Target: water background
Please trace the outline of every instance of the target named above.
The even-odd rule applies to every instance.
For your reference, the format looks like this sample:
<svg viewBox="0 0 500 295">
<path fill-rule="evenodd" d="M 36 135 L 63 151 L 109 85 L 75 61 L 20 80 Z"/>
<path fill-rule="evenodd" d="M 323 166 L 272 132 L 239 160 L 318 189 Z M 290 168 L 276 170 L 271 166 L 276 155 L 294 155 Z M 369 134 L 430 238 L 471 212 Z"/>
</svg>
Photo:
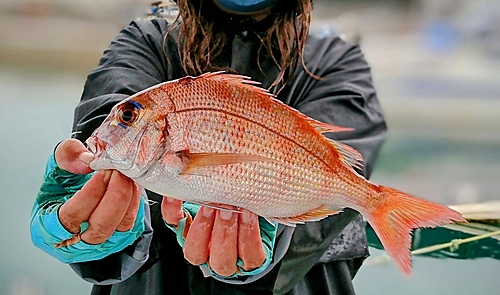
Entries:
<svg viewBox="0 0 500 295">
<path fill-rule="evenodd" d="M 500 59 L 497 26 L 488 24 L 499 20 L 497 16 L 488 16 L 498 7 L 490 1 L 481 1 L 489 9 L 462 7 L 466 1 L 432 1 L 401 1 L 404 5 L 388 1 L 373 2 L 355 1 L 356 5 L 348 5 L 341 1 L 336 6 L 326 1 L 317 1 L 315 30 L 326 30 L 333 27 L 355 41 L 361 35 L 361 46 L 372 67 L 375 84 L 386 115 L 390 133 L 374 171 L 372 180 L 445 204 L 473 203 L 500 199 Z M 39 11 L 19 11 L 19 6 L 27 1 L 0 1 L 0 25 L 8 30 L 0 31 L 0 98 L 0 185 L 0 295 L 89 295 L 90 285 L 76 276 L 69 267 L 58 262 L 33 246 L 29 237 L 29 214 L 41 182 L 46 160 L 57 142 L 69 137 L 74 107 L 78 102 L 87 73 L 95 66 L 102 51 L 124 23 L 122 19 L 81 16 L 69 18 L 60 16 L 52 11 L 59 1 L 31 1 L 40 5 Z M 464 260 L 415 257 L 412 276 L 405 276 L 390 262 L 367 261 L 353 281 L 358 294 L 417 294 L 436 295 L 499 294 L 500 261 L 490 258 Z M 384 252 L 372 249 L 372 257 L 379 256 Z M 35 37 L 42 32 L 47 34 L 44 39 Z M 56 3 L 48 9 L 42 3 Z M 474 18 L 476 11 L 484 11 Z M 459 21 L 466 17 L 469 22 Z"/>
</svg>

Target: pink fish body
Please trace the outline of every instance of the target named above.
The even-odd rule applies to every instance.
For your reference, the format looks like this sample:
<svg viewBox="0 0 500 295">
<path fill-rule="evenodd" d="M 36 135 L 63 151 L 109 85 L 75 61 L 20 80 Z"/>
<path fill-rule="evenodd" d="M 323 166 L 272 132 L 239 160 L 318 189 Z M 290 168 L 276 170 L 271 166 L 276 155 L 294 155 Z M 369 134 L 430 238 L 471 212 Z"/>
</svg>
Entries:
<svg viewBox="0 0 500 295">
<path fill-rule="evenodd" d="M 359 211 L 371 224 L 391 257 L 405 273 L 409 273 L 411 265 L 410 249 L 412 228 L 432 227 L 455 221 L 464 221 L 460 214 L 447 207 L 414 197 L 393 189 L 373 184 L 358 175 L 353 168 L 362 167 L 360 154 L 351 147 L 324 137 L 324 132 L 347 132 L 352 129 L 324 124 L 308 117 L 282 103 L 246 77 L 218 72 L 189 77 L 156 85 L 128 98 L 114 107 L 108 117 L 87 142 L 97 157 L 90 165 L 94 170 L 117 169 L 140 185 L 159 194 L 199 204 L 216 203 L 231 205 L 247 209 L 270 220 L 289 225 L 318 220 L 339 212 L 346 207 Z"/>
</svg>

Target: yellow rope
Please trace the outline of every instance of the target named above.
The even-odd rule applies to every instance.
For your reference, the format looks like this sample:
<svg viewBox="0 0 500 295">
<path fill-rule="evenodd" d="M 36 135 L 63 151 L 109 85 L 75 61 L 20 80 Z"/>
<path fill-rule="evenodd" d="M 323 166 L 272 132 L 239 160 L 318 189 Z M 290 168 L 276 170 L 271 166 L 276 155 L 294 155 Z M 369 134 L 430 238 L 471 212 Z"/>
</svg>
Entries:
<svg viewBox="0 0 500 295">
<path fill-rule="evenodd" d="M 415 255 L 423 254 L 439 250 L 446 248 L 450 248 L 450 251 L 454 251 L 458 249 L 461 244 L 463 244 L 483 239 L 498 235 L 500 235 L 500 230 L 498 231 L 497 231 L 472 237 L 464 239 L 456 239 L 451 241 L 451 242 L 422 248 L 412 251 L 412 254 Z"/>
</svg>

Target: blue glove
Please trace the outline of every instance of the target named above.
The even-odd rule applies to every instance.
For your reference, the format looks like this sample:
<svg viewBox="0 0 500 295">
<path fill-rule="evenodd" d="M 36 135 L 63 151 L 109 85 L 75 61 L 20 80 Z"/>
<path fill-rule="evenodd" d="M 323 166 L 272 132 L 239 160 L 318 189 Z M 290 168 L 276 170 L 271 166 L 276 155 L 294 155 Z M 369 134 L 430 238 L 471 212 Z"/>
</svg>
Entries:
<svg viewBox="0 0 500 295">
<path fill-rule="evenodd" d="M 95 245 L 88 244 L 82 241 L 67 247 L 56 248 L 54 245 L 64 240 L 71 238 L 73 234 L 67 231 L 62 225 L 58 216 L 58 211 L 61 205 L 73 196 L 91 177 L 93 173 L 85 175 L 72 174 L 58 167 L 53 155 L 49 159 L 46 168 L 44 179 L 31 213 L 31 219 L 30 226 L 31 238 L 35 246 L 64 263 L 75 263 L 102 259 L 110 254 L 118 252 L 130 245 L 142 234 L 145 228 L 144 221 L 144 215 L 145 205 L 143 201 L 140 205 L 134 225 L 131 230 L 124 232 L 115 232 L 106 242 Z M 85 231 L 89 226 L 86 222 L 81 224 L 81 232 Z"/>
<path fill-rule="evenodd" d="M 257 275 L 266 269 L 272 262 L 274 246 L 278 227 L 277 224 L 273 225 L 263 218 L 259 216 L 259 224 L 262 243 L 266 254 L 266 258 L 263 264 L 258 268 L 248 271 L 242 270 L 243 262 L 240 258 L 236 263 L 239 268 L 238 272 L 229 277 L 224 277 L 219 275 L 209 268 L 208 263 L 201 264 L 209 269 L 212 276 L 223 279 L 234 278 L 245 276 Z M 177 240 L 180 246 L 183 247 L 185 242 L 185 229 L 187 224 L 195 217 L 201 206 L 193 203 L 185 202 L 183 204 L 183 210 L 185 214 L 185 217 L 179 221 L 178 226 L 174 228 L 174 227 L 166 223 L 167 226 L 176 233 Z"/>
</svg>

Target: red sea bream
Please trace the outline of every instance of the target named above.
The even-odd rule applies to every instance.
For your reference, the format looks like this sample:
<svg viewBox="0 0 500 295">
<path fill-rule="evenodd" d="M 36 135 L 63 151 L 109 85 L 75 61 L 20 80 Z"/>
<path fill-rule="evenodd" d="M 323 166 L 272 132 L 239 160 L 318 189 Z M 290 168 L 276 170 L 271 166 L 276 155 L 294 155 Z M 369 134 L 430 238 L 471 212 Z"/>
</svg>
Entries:
<svg viewBox="0 0 500 295">
<path fill-rule="evenodd" d="M 279 101 L 246 77 L 218 72 L 189 77 L 156 85 L 126 99 L 114 107 L 108 117 L 86 142 L 97 157 L 91 164 L 92 169 L 117 169 L 145 188 L 165 196 L 201 204 L 226 204 L 247 209 L 270 220 L 287 225 L 319 220 L 349 207 L 359 211 L 373 227 L 389 255 L 405 273 L 409 273 L 411 266 L 411 229 L 421 227 L 431 227 L 464 220 L 460 214 L 447 207 L 409 195 L 394 189 L 371 183 L 357 174 L 354 168 L 362 168 L 362 156 L 353 148 L 325 137 L 325 132 L 349 132 L 349 128 L 328 125 L 310 118 Z"/>
</svg>

